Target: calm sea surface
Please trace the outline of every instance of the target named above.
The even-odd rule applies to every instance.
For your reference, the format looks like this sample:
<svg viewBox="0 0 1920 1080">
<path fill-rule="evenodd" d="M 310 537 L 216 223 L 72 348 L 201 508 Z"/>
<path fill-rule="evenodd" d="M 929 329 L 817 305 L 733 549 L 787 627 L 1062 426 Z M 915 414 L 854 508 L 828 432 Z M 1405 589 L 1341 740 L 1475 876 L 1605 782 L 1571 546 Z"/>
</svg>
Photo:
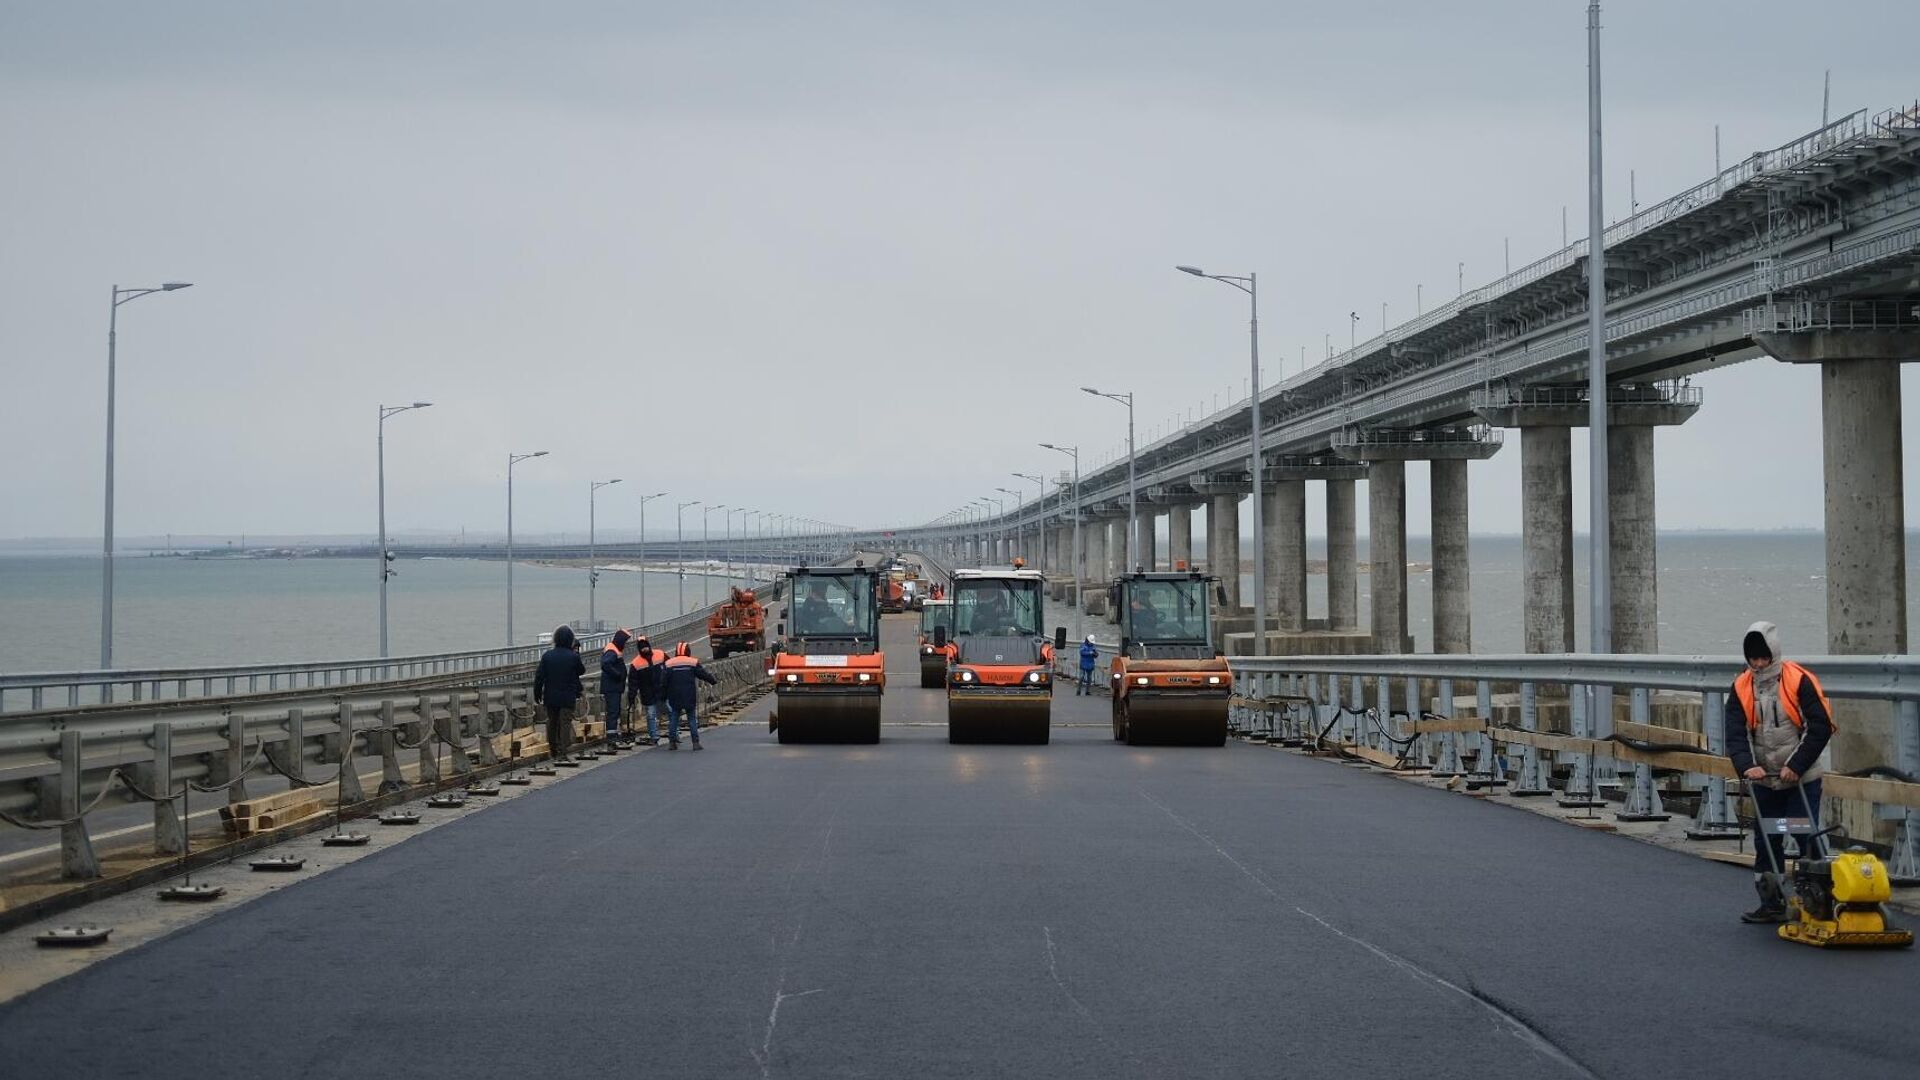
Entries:
<svg viewBox="0 0 1920 1080">
<path fill-rule="evenodd" d="M 377 580 L 371 560 L 323 559 L 199 560 L 129 557 L 116 563 L 116 663 L 133 667 L 360 658 L 378 653 Z M 1689 534 L 1662 535 L 1659 549 L 1660 643 L 1664 653 L 1734 653 L 1743 628 L 1760 617 L 1779 623 L 1787 650 L 1804 655 L 1825 651 L 1824 540 L 1817 534 Z M 96 558 L 0 557 L 0 670 L 18 672 L 95 666 L 98 651 L 99 565 Z M 402 560 L 389 597 L 392 652 L 397 655 L 491 646 L 505 640 L 505 564 L 496 561 Z M 1521 563 L 1518 537 L 1484 536 L 1472 538 L 1474 646 L 1479 652 L 1521 651 Z M 587 572 L 525 563 L 516 566 L 516 634 L 524 643 L 561 622 L 583 622 L 587 608 Z M 603 621 L 639 624 L 642 574 L 603 571 L 597 608 Z M 1431 648 L 1431 575 L 1409 574 L 1411 631 L 1421 649 Z M 646 617 L 656 621 L 675 613 L 677 581 L 672 572 L 646 574 Z M 1584 648 L 1585 550 L 1576 546 L 1578 600 Z M 1310 612 L 1325 614 L 1325 578 L 1309 578 Z M 1409 558 L 1422 563 L 1430 558 L 1425 537 L 1409 537 Z M 701 606 L 702 577 L 686 578 L 688 608 Z M 1915 539 L 1909 536 L 1909 596 L 1917 595 Z M 725 594 L 725 581 L 705 578 L 713 603 Z M 1368 580 L 1362 573 L 1360 611 L 1366 619 Z M 1314 544 L 1310 557 L 1323 558 L 1323 544 Z"/>
</svg>

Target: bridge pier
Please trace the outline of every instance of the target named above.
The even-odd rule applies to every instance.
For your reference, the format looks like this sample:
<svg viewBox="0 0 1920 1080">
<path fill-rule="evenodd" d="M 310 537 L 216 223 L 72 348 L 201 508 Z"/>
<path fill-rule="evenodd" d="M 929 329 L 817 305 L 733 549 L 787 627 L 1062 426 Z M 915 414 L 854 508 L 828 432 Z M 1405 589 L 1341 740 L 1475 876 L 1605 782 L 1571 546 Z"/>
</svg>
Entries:
<svg viewBox="0 0 1920 1080">
<path fill-rule="evenodd" d="M 1226 617 L 1238 616 L 1245 602 L 1241 594 L 1239 566 L 1240 562 L 1239 510 L 1240 499 L 1251 492 L 1251 481 L 1235 476 L 1195 477 L 1192 485 L 1196 491 L 1209 498 L 1207 529 L 1207 571 L 1218 578 L 1227 593 Z"/>
<path fill-rule="evenodd" d="M 1138 568 L 1148 571 L 1157 570 L 1156 532 L 1159 512 L 1143 504 L 1137 517 L 1136 562 Z M 1128 567 L 1129 572 L 1136 567 Z"/>
<path fill-rule="evenodd" d="M 1177 502 L 1169 507 L 1169 569 L 1193 568 L 1192 536 L 1192 502 Z"/>
<path fill-rule="evenodd" d="M 1082 529 L 1085 548 L 1082 578 L 1094 586 L 1084 590 L 1084 611 L 1088 614 L 1102 614 L 1105 609 L 1104 579 L 1107 569 L 1107 540 L 1110 523 L 1090 514 Z"/>
<path fill-rule="evenodd" d="M 1358 631 L 1356 494 L 1353 478 L 1329 478 L 1325 483 L 1327 534 L 1327 556 L 1328 594 L 1327 613 L 1329 630 L 1350 633 Z"/>
<path fill-rule="evenodd" d="M 1274 628 L 1284 632 L 1302 633 L 1307 626 L 1305 479 L 1295 471 L 1271 469 L 1267 470 L 1264 513 L 1265 549 L 1261 554 L 1269 587 L 1270 610 L 1274 617 Z"/>
<path fill-rule="evenodd" d="M 1102 581 L 1109 580 L 1127 572 L 1127 533 L 1129 522 L 1125 515 L 1113 517 L 1108 523 L 1108 531 L 1106 548 L 1107 556 L 1107 565 Z"/>
<path fill-rule="evenodd" d="M 1371 629 L 1377 653 L 1399 653 L 1412 651 L 1407 632 L 1405 490 L 1404 460 L 1377 460 L 1368 462 L 1369 508 Z"/>
<path fill-rule="evenodd" d="M 1437 653 L 1471 653 L 1471 577 L 1469 563 L 1469 511 L 1467 458 L 1434 460 L 1430 462 L 1430 509 L 1433 570 L 1432 585 L 1433 652 Z"/>
<path fill-rule="evenodd" d="M 1827 649 L 1832 654 L 1896 654 L 1908 651 L 1901 383 L 1901 364 L 1920 359 L 1920 326 L 1893 317 L 1882 327 L 1852 311 L 1852 322 L 1870 325 L 1854 329 L 1823 327 L 1754 334 L 1755 342 L 1778 361 L 1820 364 L 1823 457 Z M 1837 731 L 1830 744 L 1832 766 L 1839 772 L 1875 765 L 1902 766 L 1897 713 L 1887 703 L 1835 700 Z M 1875 821 L 1868 806 L 1841 805 L 1836 815 L 1851 834 L 1887 841 L 1893 834 L 1892 820 Z M 1907 820 L 1911 831 L 1920 815 L 1888 810 L 1888 818 Z"/>
</svg>

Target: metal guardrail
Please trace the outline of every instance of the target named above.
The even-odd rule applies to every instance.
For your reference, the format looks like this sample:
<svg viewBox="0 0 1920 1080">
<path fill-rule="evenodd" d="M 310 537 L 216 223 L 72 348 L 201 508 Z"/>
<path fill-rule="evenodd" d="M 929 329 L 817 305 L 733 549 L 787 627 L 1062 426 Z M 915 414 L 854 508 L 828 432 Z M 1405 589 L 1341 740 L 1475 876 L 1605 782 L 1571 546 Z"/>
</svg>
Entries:
<svg viewBox="0 0 1920 1080">
<path fill-rule="evenodd" d="M 1600 805 L 1595 793 L 1616 783 L 1615 762 L 1632 765 L 1621 813 L 1624 820 L 1657 818 L 1663 811 L 1652 769 L 1671 766 L 1689 774 L 1702 792 L 1691 836 L 1736 835 L 1720 721 L 1726 693 L 1746 664 L 1738 657 L 1567 654 L 1457 655 L 1230 657 L 1242 704 L 1234 706 L 1234 727 L 1264 739 L 1318 743 L 1331 733 L 1338 745 L 1352 746 L 1445 776 L 1465 776 L 1469 784 L 1507 787 L 1514 794 L 1546 795 L 1556 753 L 1572 763 L 1562 805 Z M 1810 656 L 1800 661 L 1817 674 L 1829 698 L 1887 703 L 1894 711 L 1894 770 L 1920 777 L 1920 656 Z M 1898 876 L 1920 876 L 1920 784 L 1868 777 L 1829 775 L 1828 794 L 1873 806 L 1877 817 L 1898 822 L 1891 867 Z M 1625 694 L 1637 739 L 1669 730 L 1653 723 L 1656 707 L 1692 710 L 1690 695 L 1698 695 L 1700 749 L 1689 752 L 1652 752 L 1618 740 L 1611 703 L 1591 712 L 1581 686 Z M 1518 726 L 1496 723 L 1492 702 L 1496 683 L 1516 689 Z M 1569 737 L 1547 733 L 1540 717 L 1550 695 L 1567 711 Z M 1454 725 L 1455 687 L 1473 687 L 1475 722 Z M 1496 744 L 1519 746 L 1519 759 L 1510 761 Z M 1442 720 L 1423 731 L 1415 722 L 1426 715 Z M 1423 682 L 1432 683 L 1432 709 L 1423 698 Z"/>
</svg>

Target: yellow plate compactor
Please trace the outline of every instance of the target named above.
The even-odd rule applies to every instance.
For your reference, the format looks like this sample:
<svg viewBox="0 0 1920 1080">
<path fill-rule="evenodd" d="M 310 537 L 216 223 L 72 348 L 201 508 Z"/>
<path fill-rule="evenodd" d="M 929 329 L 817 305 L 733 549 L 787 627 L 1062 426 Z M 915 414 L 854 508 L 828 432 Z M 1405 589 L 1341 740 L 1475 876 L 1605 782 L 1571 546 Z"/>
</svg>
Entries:
<svg viewBox="0 0 1920 1080">
<path fill-rule="evenodd" d="M 1833 829 L 1819 829 L 1804 787 L 1798 787 L 1806 817 L 1759 818 L 1762 831 L 1795 836 L 1803 854 L 1795 861 L 1786 891 L 1787 918 L 1776 930 L 1781 939 L 1819 947 L 1890 948 L 1910 947 L 1914 941 L 1913 932 L 1890 924 L 1884 906 L 1891 896 L 1891 884 L 1885 866 L 1869 851 L 1855 845 L 1837 854 L 1830 852 L 1826 837 Z M 1765 860 L 1772 862 L 1772 845 L 1760 844 Z M 1777 882 L 1781 876 L 1781 867 L 1770 867 Z"/>
</svg>

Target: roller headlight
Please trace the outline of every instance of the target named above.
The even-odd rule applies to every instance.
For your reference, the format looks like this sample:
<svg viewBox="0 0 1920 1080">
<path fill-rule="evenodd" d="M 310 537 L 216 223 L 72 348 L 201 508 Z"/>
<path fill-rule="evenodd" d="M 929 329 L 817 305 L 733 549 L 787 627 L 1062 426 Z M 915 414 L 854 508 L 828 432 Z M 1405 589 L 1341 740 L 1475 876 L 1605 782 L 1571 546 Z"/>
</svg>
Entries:
<svg viewBox="0 0 1920 1080">
<path fill-rule="evenodd" d="M 860 672 L 857 677 L 859 682 L 869 682 L 872 678 L 871 674 L 866 672 Z"/>
<path fill-rule="evenodd" d="M 960 681 L 965 682 L 972 682 L 974 679 L 974 673 L 970 671 L 961 671 L 958 676 Z"/>
<path fill-rule="evenodd" d="M 1034 671 L 1027 674 L 1027 682 L 1036 684 L 1042 682 L 1044 677 L 1041 672 Z"/>
<path fill-rule="evenodd" d="M 766 673 L 769 677 L 773 677 L 777 675 L 776 669 L 767 669 Z"/>
<path fill-rule="evenodd" d="M 1140 676 L 1136 678 L 1136 685 L 1145 686 L 1149 684 L 1149 678 L 1144 676 Z"/>
<path fill-rule="evenodd" d="M 1219 676 L 1208 676 L 1208 683 L 1211 685 L 1219 685 L 1222 681 Z"/>
<path fill-rule="evenodd" d="M 789 683 L 798 683 L 800 680 L 800 676 L 796 673 L 790 673 L 786 675 L 786 681 Z"/>
</svg>

